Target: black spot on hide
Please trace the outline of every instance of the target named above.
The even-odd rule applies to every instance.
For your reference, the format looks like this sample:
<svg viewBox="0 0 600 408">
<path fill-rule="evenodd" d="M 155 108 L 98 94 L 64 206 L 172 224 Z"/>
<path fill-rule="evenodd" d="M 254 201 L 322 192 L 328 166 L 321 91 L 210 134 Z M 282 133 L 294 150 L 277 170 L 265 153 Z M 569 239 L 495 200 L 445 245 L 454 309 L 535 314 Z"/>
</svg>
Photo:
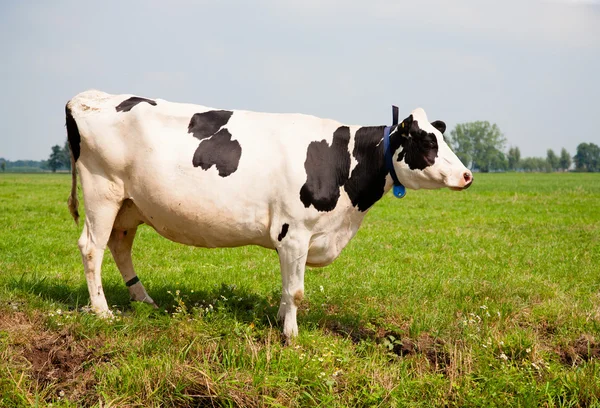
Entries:
<svg viewBox="0 0 600 408">
<path fill-rule="evenodd" d="M 188 133 L 192 133 L 197 139 L 202 140 L 211 136 L 218 132 L 221 128 L 227 124 L 233 113 L 232 111 L 218 110 L 209 111 L 201 113 L 197 113 L 193 115 L 188 126 Z"/>
<path fill-rule="evenodd" d="M 319 211 L 330 211 L 334 209 L 340 196 L 340 187 L 347 181 L 350 167 L 350 157 L 348 149 L 350 138 L 350 129 L 346 126 L 341 126 L 334 132 L 331 147 L 325 140 L 312 142 L 308 145 L 306 158 L 304 166 L 307 174 L 307 180 L 300 190 L 300 198 L 306 208 L 312 205 Z"/>
<path fill-rule="evenodd" d="M 282 241 L 282 240 L 287 234 L 289 228 L 289 224 L 285 223 L 282 225 L 282 229 L 279 235 L 278 236 L 278 241 Z"/>
<path fill-rule="evenodd" d="M 223 110 L 214 110 L 193 115 L 188 126 L 188 132 L 201 141 L 192 158 L 192 163 L 194 167 L 201 167 L 204 171 L 215 165 L 221 177 L 226 177 L 233 173 L 237 170 L 242 151 L 241 146 L 237 140 L 231 140 L 232 135 L 225 127 L 234 112 Z"/>
<path fill-rule="evenodd" d="M 231 135 L 227 129 L 222 129 L 208 139 L 203 140 L 195 152 L 192 163 L 196 167 L 201 167 L 204 171 L 215 165 L 221 177 L 226 177 L 233 173 L 237 170 L 242 150 L 238 140 L 231 140 Z"/>
<path fill-rule="evenodd" d="M 400 161 L 404 160 L 411 170 L 422 170 L 434 164 L 438 153 L 438 149 L 437 138 L 434 133 L 430 133 L 420 128 L 417 120 L 413 120 L 410 129 L 409 138 L 402 138 L 402 144 L 403 148 L 396 159 Z"/>
<path fill-rule="evenodd" d="M 135 96 L 129 98 L 122 102 L 118 105 L 115 108 L 117 112 L 128 112 L 133 108 L 140 103 L 145 102 L 153 106 L 156 106 L 157 104 L 154 100 L 146 99 L 148 98 L 136 97 Z"/>
<path fill-rule="evenodd" d="M 353 155 L 357 163 L 344 187 L 351 200 L 353 205 L 361 211 L 366 211 L 383 196 L 387 173 L 385 165 L 383 140 L 384 126 L 378 126 L 376 127 L 363 127 L 358 129 L 354 137 L 355 141 Z M 393 150 L 395 143 L 395 138 L 390 140 Z"/>
</svg>

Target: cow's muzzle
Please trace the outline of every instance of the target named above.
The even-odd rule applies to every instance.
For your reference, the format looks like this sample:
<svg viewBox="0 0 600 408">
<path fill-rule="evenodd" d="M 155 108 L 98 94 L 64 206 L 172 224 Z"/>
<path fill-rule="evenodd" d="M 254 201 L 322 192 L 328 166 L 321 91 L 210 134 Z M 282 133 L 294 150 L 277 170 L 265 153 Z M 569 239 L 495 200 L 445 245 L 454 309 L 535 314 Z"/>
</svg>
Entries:
<svg viewBox="0 0 600 408">
<path fill-rule="evenodd" d="M 473 181 L 473 176 L 471 171 L 467 170 L 462 174 L 462 178 L 460 184 L 463 184 L 456 187 L 450 187 L 451 190 L 458 191 L 464 190 L 468 188 L 472 185 Z"/>
</svg>

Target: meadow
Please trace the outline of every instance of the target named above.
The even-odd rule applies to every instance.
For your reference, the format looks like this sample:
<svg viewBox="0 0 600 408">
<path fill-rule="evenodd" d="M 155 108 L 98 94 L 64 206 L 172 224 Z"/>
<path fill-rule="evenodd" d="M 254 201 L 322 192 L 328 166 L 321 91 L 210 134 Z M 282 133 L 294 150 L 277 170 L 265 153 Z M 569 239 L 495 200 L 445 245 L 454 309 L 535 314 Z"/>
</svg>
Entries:
<svg viewBox="0 0 600 408">
<path fill-rule="evenodd" d="M 146 226 L 139 228 L 133 255 L 138 275 L 161 309 L 130 303 L 127 290 L 109 252 L 105 253 L 103 273 L 104 290 L 116 318 L 102 321 L 88 312 L 88 296 L 77 240 L 81 231 L 73 222 L 66 205 L 70 187 L 70 175 L 0 174 L 0 406 L 121 406 L 142 407 L 165 406 L 349 406 L 474 407 L 511 406 L 580 407 L 600 406 L 600 174 L 476 174 L 474 184 L 468 191 L 411 191 L 400 201 L 389 194 L 371 209 L 358 233 L 332 266 L 306 270 L 306 295 L 298 317 L 300 337 L 285 345 L 276 317 L 281 287 L 277 253 L 252 246 L 233 249 L 199 249 L 171 243 Z"/>
</svg>

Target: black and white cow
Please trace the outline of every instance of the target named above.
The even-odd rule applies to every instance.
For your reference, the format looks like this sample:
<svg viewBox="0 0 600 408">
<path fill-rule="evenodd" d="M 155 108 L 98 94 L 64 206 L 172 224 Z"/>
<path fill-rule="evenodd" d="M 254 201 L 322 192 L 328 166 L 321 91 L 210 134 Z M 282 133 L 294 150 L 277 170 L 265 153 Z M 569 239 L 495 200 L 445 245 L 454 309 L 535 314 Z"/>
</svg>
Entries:
<svg viewBox="0 0 600 408">
<path fill-rule="evenodd" d="M 85 226 L 78 243 L 82 255 L 92 308 L 99 315 L 110 315 L 101 282 L 101 267 L 105 246 L 109 247 L 133 300 L 154 304 L 134 272 L 131 250 L 137 227 L 145 222 L 171 241 L 202 247 L 230 247 L 256 245 L 277 250 L 280 262 L 283 289 L 279 312 L 284 334 L 289 337 L 297 335 L 296 308 L 303 297 L 305 266 L 323 266 L 331 263 L 356 233 L 366 213 L 393 185 L 392 174 L 409 189 L 449 187 L 460 191 L 472 184 L 472 175 L 445 143 L 443 135 L 445 124 L 439 120 L 430 124 L 423 109 L 416 109 L 398 125 L 387 128 L 389 136 L 384 142 L 385 126 L 347 126 L 331 120 L 298 114 L 276 114 L 234 110 L 223 110 L 127 95 L 111 95 L 91 89 L 76 96 L 66 104 L 66 123 L 73 164 L 73 181 L 69 207 L 75 221 L 79 219 L 76 189 L 76 172 L 80 175 L 86 212 Z M 384 145 L 389 149 L 389 169 L 386 165 Z"/>
</svg>

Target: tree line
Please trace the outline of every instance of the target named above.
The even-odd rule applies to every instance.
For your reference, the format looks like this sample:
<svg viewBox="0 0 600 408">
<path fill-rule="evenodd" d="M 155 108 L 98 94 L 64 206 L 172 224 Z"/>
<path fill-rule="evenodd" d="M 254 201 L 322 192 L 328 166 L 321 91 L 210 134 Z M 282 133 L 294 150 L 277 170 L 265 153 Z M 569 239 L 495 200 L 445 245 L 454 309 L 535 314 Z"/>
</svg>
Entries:
<svg viewBox="0 0 600 408">
<path fill-rule="evenodd" d="M 31 160 L 21 160 L 11 161 L 0 157 L 0 170 L 3 172 L 37 172 L 50 171 L 55 172 L 58 170 L 70 170 L 71 168 L 70 155 L 68 141 L 62 147 L 59 145 L 52 146 L 50 155 L 48 159 L 39 161 Z"/>
<path fill-rule="evenodd" d="M 5 172 L 40 172 L 46 170 L 42 168 L 46 161 L 22 160 L 11 161 L 0 157 L 0 171 Z"/>
<path fill-rule="evenodd" d="M 572 157 L 564 147 L 558 156 L 552 149 L 548 149 L 545 157 L 528 157 L 522 158 L 519 147 L 510 146 L 507 153 L 503 153 L 506 143 L 506 139 L 496 124 L 491 124 L 487 121 L 476 121 L 457 125 L 449 134 L 448 143 L 464 164 L 472 170 L 484 172 L 510 170 L 515 171 L 538 172 L 568 171 L 574 163 L 576 172 L 600 172 L 600 147 L 592 143 L 580 143 L 576 149 L 576 154 Z"/>
</svg>

